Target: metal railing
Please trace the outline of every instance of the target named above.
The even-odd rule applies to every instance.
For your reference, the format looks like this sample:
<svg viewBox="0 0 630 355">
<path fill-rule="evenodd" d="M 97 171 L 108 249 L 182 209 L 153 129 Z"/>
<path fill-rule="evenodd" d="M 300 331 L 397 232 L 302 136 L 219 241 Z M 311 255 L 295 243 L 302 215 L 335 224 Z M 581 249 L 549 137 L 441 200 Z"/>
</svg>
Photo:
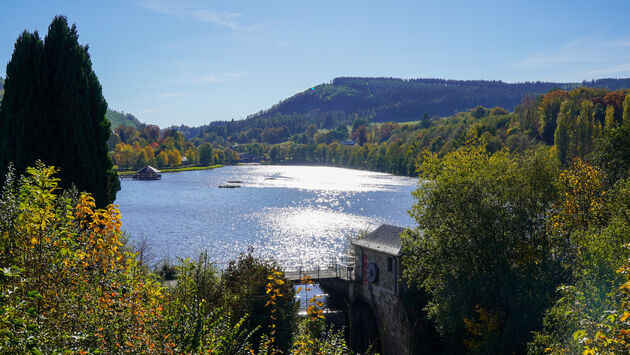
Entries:
<svg viewBox="0 0 630 355">
<path fill-rule="evenodd" d="M 300 266 L 290 269 L 285 269 L 284 272 L 285 276 L 288 280 L 296 282 L 308 277 L 315 281 L 315 280 L 336 278 L 347 281 L 354 280 L 355 276 L 355 270 L 354 261 L 350 262 L 346 261 L 346 262 L 340 260 L 333 263 L 329 263 L 323 266 L 318 264 L 311 266 L 304 267 Z"/>
</svg>

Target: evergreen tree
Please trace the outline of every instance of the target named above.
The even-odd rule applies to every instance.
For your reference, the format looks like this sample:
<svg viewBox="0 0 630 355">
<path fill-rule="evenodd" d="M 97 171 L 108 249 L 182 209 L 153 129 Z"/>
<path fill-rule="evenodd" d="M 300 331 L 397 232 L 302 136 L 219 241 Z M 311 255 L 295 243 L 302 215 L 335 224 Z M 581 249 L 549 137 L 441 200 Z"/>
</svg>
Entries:
<svg viewBox="0 0 630 355">
<path fill-rule="evenodd" d="M 7 81 L 0 116 L 0 170 L 5 170 L 9 162 L 14 162 L 17 172 L 21 173 L 38 159 L 61 168 L 61 178 L 66 188 L 73 183 L 80 190 L 92 193 L 99 208 L 113 202 L 120 185 L 107 151 L 107 140 L 110 134 L 109 123 L 105 118 L 107 107 L 100 84 L 93 70 L 87 46 L 79 45 L 76 26 L 69 27 L 65 16 L 58 16 L 53 19 L 43 44 L 36 32 L 32 34 L 24 32 L 17 40 L 12 58 L 7 66 Z"/>
<path fill-rule="evenodd" d="M 43 44 L 37 32 L 29 33 L 25 31 L 18 38 L 15 44 L 12 59 L 7 65 L 6 73 L 5 92 L 0 110 L 0 173 L 5 174 L 9 162 L 13 163 L 18 173 L 23 173 L 27 165 L 32 165 L 36 157 L 45 161 L 49 158 L 50 143 L 47 142 L 52 126 L 46 118 L 47 106 L 45 102 L 46 93 L 46 67 Z"/>
</svg>

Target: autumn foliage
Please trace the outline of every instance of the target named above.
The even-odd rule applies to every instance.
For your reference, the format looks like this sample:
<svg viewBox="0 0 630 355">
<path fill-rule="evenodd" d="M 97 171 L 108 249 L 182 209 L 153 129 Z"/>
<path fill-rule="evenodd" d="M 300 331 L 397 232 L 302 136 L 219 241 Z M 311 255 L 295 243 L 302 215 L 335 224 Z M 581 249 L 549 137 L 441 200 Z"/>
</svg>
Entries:
<svg viewBox="0 0 630 355">
<path fill-rule="evenodd" d="M 136 256 L 124 244 L 119 210 L 111 204 L 106 209 L 96 209 L 93 198 L 88 194 L 71 191 L 61 192 L 58 187 L 57 169 L 39 164 L 27 170 L 27 176 L 17 181 L 11 172 L 7 175 L 0 203 L 0 353 L 49 353 L 65 351 L 80 353 L 197 353 L 201 352 L 244 353 L 249 351 L 249 335 L 240 328 L 243 321 L 235 320 L 215 306 L 205 307 L 207 296 L 200 288 L 207 285 L 199 278 L 199 264 L 184 260 L 178 267 L 180 274 L 177 286 L 170 288 L 162 286 L 155 275 L 137 261 Z"/>
<path fill-rule="evenodd" d="M 89 194 L 59 189 L 58 169 L 38 163 L 36 167 L 28 168 L 26 176 L 17 180 L 9 169 L 0 200 L 0 353 L 77 353 L 140 354 L 206 353 L 227 354 L 275 354 L 292 352 L 293 338 L 306 339 L 317 335 L 295 328 L 296 304 L 292 287 L 273 263 L 254 258 L 250 251 L 231 264 L 222 276 L 203 253 L 197 260 L 182 259 L 175 267 L 177 275 L 176 283 L 167 286 L 143 264 L 125 242 L 118 208 L 112 204 L 103 209 L 96 209 L 94 200 Z M 320 348 L 329 350 L 310 353 L 338 354 L 337 349 L 346 349 L 342 338 L 336 332 L 331 341 L 321 343 Z M 321 310 L 316 319 L 322 322 Z"/>
<path fill-rule="evenodd" d="M 154 351 L 167 352 L 175 346 L 166 338 L 159 336 L 159 324 L 161 320 L 162 289 L 157 280 L 137 263 L 134 256 L 123 248 L 120 215 L 116 207 L 110 204 L 106 209 L 96 209 L 94 200 L 90 195 L 73 192 L 58 194 L 58 179 L 54 177 L 57 169 L 40 165 L 26 170 L 29 175 L 16 182 L 9 173 L 0 203 L 2 207 L 0 245 L 3 251 L 0 255 L 2 311 L 0 320 L 3 331 L 0 336 L 0 351 L 18 353 L 38 349 L 44 353 L 61 350 L 127 352 Z"/>
</svg>

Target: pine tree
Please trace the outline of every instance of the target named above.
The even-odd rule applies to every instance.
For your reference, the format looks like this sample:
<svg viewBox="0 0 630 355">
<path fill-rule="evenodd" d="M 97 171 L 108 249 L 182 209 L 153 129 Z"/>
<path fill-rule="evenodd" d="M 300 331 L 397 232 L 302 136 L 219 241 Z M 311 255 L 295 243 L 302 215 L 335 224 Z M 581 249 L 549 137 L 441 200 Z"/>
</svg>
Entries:
<svg viewBox="0 0 630 355">
<path fill-rule="evenodd" d="M 107 140 L 110 134 L 109 123 L 104 117 L 107 107 L 100 84 L 93 70 L 87 46 L 79 45 L 76 26 L 69 27 L 66 17 L 58 16 L 53 19 L 43 44 L 37 33 L 32 34 L 25 32 L 18 38 L 13 55 L 7 67 L 7 83 L 0 113 L 0 157 L 0 169 L 5 170 L 9 162 L 14 162 L 17 172 L 21 173 L 38 159 L 49 165 L 60 166 L 63 188 L 73 184 L 80 190 L 92 193 L 99 208 L 113 202 L 120 185 L 107 151 Z"/>
</svg>

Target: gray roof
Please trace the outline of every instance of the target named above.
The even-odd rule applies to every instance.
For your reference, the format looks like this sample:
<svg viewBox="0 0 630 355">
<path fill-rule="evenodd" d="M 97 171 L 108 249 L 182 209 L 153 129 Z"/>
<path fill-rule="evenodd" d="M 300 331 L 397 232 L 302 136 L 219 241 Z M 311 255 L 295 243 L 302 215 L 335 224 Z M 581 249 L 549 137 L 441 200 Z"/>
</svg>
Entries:
<svg viewBox="0 0 630 355">
<path fill-rule="evenodd" d="M 383 224 L 363 238 L 355 241 L 351 244 L 391 255 L 399 255 L 401 246 L 401 242 L 400 233 L 405 229 L 401 227 Z"/>
<path fill-rule="evenodd" d="M 159 170 L 151 166 L 148 165 L 146 166 L 137 172 L 138 174 L 153 173 L 162 173 Z"/>
</svg>

